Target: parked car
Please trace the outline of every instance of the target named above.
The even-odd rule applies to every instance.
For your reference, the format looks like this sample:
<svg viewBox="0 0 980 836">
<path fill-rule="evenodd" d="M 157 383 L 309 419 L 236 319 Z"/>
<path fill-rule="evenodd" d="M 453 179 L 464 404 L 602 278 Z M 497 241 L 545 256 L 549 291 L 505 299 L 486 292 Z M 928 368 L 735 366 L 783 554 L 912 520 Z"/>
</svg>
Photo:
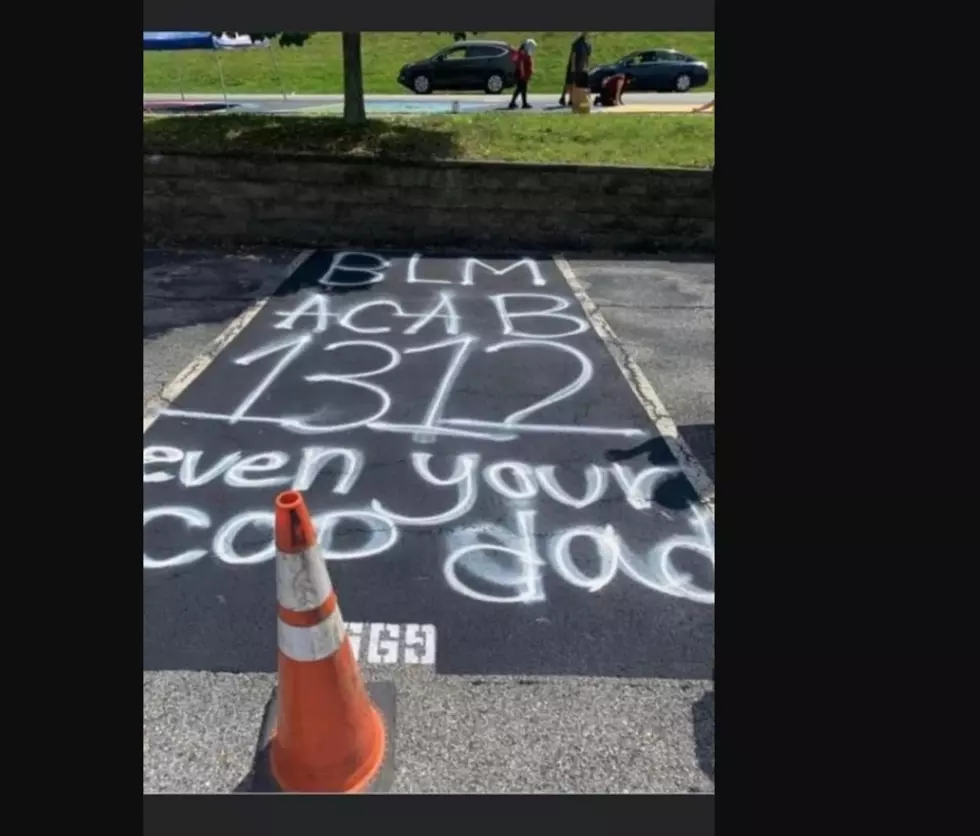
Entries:
<svg viewBox="0 0 980 836">
<path fill-rule="evenodd" d="M 454 44 L 441 50 L 431 57 L 402 67 L 397 78 L 398 82 L 418 94 L 427 94 L 437 90 L 456 90 L 479 91 L 495 94 L 514 86 L 516 66 L 511 55 L 512 49 L 505 41 L 472 40 Z"/>
<path fill-rule="evenodd" d="M 664 49 L 655 49 L 632 53 L 611 64 L 597 66 L 590 72 L 589 81 L 592 93 L 598 93 L 605 78 L 619 73 L 626 74 L 628 91 L 684 92 L 705 85 L 709 82 L 710 73 L 706 63 L 676 50 Z"/>
</svg>

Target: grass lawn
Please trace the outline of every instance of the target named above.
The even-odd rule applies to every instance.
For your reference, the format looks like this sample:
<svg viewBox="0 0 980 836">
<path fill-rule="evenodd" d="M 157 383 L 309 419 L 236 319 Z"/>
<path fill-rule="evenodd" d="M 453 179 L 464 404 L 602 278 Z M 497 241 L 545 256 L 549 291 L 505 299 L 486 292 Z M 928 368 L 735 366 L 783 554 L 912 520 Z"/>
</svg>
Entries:
<svg viewBox="0 0 980 836">
<path fill-rule="evenodd" d="M 143 126 L 143 149 L 149 152 L 197 152 L 212 153 L 226 151 L 316 153 L 374 158 L 488 160 L 565 163 L 597 163 L 651 166 L 707 167 L 714 162 L 714 116 L 689 114 L 525 115 L 489 114 L 443 116 L 414 116 L 372 119 L 360 128 L 350 128 L 337 116 L 218 115 L 144 118 Z"/>
<path fill-rule="evenodd" d="M 364 32 L 362 38 L 362 51 L 365 93 L 410 93 L 394 80 L 402 65 L 430 56 L 439 49 L 452 43 L 451 34 L 388 32 Z M 302 48 L 275 48 L 287 93 L 327 94 L 343 92 L 341 38 L 338 32 L 320 32 L 311 37 Z M 144 52 L 143 87 L 146 93 L 169 93 L 178 91 L 178 63 L 185 93 L 220 92 L 220 82 L 213 54 L 204 52 Z M 714 90 L 714 33 L 601 32 L 592 34 L 593 64 L 610 62 L 638 49 L 664 47 L 676 48 L 707 62 L 712 74 L 709 85 L 701 90 Z M 537 39 L 536 68 L 530 92 L 551 92 L 557 95 L 564 83 L 564 74 L 570 45 L 577 32 L 485 32 L 477 37 L 519 44 L 526 36 Z M 279 87 L 272 60 L 262 49 L 236 53 L 222 53 L 221 60 L 228 92 L 243 93 L 279 93 Z"/>
</svg>

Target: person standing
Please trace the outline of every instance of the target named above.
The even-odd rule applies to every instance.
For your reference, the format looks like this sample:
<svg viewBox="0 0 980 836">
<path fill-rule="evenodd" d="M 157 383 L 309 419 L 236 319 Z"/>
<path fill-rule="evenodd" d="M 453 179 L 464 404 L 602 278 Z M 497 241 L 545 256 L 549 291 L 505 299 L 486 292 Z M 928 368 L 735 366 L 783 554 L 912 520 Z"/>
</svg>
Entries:
<svg viewBox="0 0 980 836">
<path fill-rule="evenodd" d="M 570 99 L 572 89 L 574 82 L 574 51 L 570 50 L 566 66 L 564 86 L 558 102 L 559 107 L 566 107 L 566 98 Z"/>
<path fill-rule="evenodd" d="M 565 107 L 567 95 L 570 104 L 571 93 L 574 86 L 588 88 L 588 75 L 589 65 L 592 49 L 588 32 L 582 32 L 572 44 L 566 69 L 565 86 L 559 100 L 559 106 Z"/>
<path fill-rule="evenodd" d="M 515 56 L 516 68 L 516 85 L 511 101 L 508 106 L 509 109 L 516 109 L 518 96 L 522 98 L 522 108 L 527 109 L 531 108 L 527 98 L 529 82 L 533 74 L 533 60 L 532 56 L 536 48 L 536 41 L 528 39 L 521 44 Z"/>
</svg>

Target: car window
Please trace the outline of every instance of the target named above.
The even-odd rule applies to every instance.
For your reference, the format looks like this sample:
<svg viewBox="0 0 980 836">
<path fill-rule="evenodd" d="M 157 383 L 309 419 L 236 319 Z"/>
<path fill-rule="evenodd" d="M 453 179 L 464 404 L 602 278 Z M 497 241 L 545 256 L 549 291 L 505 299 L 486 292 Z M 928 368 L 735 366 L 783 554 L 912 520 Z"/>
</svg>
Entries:
<svg viewBox="0 0 980 836">
<path fill-rule="evenodd" d="M 466 47 L 457 47 L 442 54 L 442 58 L 445 60 L 458 60 L 466 57 Z"/>
<path fill-rule="evenodd" d="M 639 62 L 642 55 L 638 53 L 629 55 L 621 59 L 618 63 L 624 66 L 632 66 Z"/>
<path fill-rule="evenodd" d="M 675 62 L 684 60 L 684 56 L 679 53 L 671 51 L 661 50 L 656 53 L 658 57 L 657 60 L 664 61 L 671 61 Z"/>
<path fill-rule="evenodd" d="M 644 64 L 657 62 L 660 58 L 659 54 L 654 51 L 652 52 L 648 52 L 641 54 L 639 62 Z"/>
<path fill-rule="evenodd" d="M 474 45 L 466 48 L 466 58 L 491 58 L 500 57 L 505 54 L 505 50 L 499 47 L 487 45 Z"/>
</svg>

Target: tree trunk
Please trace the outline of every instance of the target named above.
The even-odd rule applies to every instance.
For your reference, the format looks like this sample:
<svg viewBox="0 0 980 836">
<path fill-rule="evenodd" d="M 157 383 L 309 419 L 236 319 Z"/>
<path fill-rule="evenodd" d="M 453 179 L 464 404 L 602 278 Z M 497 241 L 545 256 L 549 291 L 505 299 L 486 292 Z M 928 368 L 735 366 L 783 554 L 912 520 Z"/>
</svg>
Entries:
<svg viewBox="0 0 980 836">
<path fill-rule="evenodd" d="M 366 121 L 361 56 L 361 32 L 342 32 L 342 43 L 344 74 L 344 121 L 350 124 L 358 124 Z"/>
</svg>

